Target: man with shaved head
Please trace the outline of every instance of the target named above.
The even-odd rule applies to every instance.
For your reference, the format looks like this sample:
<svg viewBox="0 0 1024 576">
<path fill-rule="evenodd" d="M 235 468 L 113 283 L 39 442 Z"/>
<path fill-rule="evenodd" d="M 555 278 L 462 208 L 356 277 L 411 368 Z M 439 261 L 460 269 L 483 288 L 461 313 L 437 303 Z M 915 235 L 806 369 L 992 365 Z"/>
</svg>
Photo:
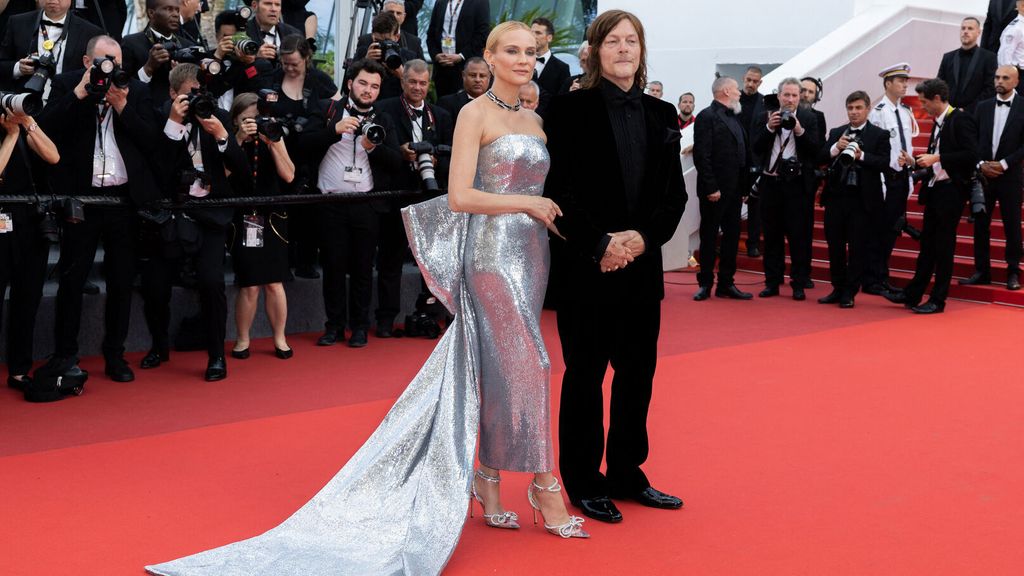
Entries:
<svg viewBox="0 0 1024 576">
<path fill-rule="evenodd" d="M 985 179 L 986 212 L 975 215 L 974 230 L 974 254 L 976 271 L 970 278 L 962 280 L 960 284 L 986 284 L 991 281 L 990 260 L 990 231 L 991 215 L 997 200 L 1000 205 L 1006 238 L 1007 289 L 1020 290 L 1020 262 L 1022 250 L 1021 227 L 1021 216 L 1024 155 L 1024 100 L 1015 93 L 1019 82 L 1019 73 L 1016 67 L 1007 65 L 997 68 L 993 83 L 996 96 L 978 103 L 975 115 L 979 128 L 979 147 L 980 169 Z"/>
<path fill-rule="evenodd" d="M 978 41 L 981 34 L 981 24 L 976 17 L 967 17 L 962 20 L 960 28 L 960 37 L 961 47 L 943 55 L 937 76 L 948 84 L 950 89 L 950 104 L 972 113 L 977 103 L 994 95 L 992 80 L 997 64 L 996 54 L 980 47 Z"/>
</svg>

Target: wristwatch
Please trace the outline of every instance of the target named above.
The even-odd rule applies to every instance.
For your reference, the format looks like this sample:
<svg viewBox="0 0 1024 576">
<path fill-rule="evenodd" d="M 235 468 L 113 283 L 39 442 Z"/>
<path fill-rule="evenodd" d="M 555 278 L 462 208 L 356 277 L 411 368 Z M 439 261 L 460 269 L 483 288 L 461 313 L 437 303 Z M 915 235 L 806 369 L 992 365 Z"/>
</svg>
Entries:
<svg viewBox="0 0 1024 576">
<path fill-rule="evenodd" d="M 216 140 L 216 145 L 217 143 L 218 147 L 223 147 L 227 145 L 228 143 L 228 137 L 224 137 L 226 138 Z"/>
</svg>

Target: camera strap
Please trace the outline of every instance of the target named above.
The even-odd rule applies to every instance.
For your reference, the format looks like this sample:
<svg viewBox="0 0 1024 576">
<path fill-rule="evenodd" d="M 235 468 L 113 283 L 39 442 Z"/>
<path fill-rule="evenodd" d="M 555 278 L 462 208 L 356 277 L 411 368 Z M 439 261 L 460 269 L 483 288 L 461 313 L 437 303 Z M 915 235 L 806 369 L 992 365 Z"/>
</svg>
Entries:
<svg viewBox="0 0 1024 576">
<path fill-rule="evenodd" d="M 102 163 L 102 171 L 98 174 L 95 173 L 96 165 L 94 160 L 93 177 L 100 177 L 101 187 L 104 185 L 105 178 L 110 175 L 107 171 L 105 140 L 105 133 L 111 129 L 110 125 L 112 120 L 112 115 L 110 115 L 111 105 L 104 100 L 102 103 L 97 105 L 97 142 L 100 152 L 100 159 Z M 107 125 L 105 129 L 104 124 Z"/>
<path fill-rule="evenodd" d="M 777 169 L 783 159 L 783 154 L 791 139 L 793 134 L 791 130 L 790 133 L 781 144 L 778 155 L 775 161 L 772 165 L 768 173 L 772 175 L 777 175 Z M 781 128 L 776 137 L 776 141 L 782 140 Z"/>
</svg>

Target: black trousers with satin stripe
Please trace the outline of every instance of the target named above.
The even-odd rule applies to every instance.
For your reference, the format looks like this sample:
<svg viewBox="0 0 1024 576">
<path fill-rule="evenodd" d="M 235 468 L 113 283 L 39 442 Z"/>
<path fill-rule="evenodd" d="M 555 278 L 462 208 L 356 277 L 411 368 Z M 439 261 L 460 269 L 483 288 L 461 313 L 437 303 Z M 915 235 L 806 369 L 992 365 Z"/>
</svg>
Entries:
<svg viewBox="0 0 1024 576">
<path fill-rule="evenodd" d="M 991 233 L 990 228 L 992 216 L 997 200 L 1000 206 L 1006 241 L 1006 251 L 1005 256 L 1008 272 L 1020 275 L 1020 262 L 1022 254 L 1022 230 L 1021 226 L 1022 192 L 1020 185 L 1010 186 L 990 185 L 985 189 L 986 213 L 975 215 L 974 232 L 974 253 L 975 265 L 978 272 L 989 274 L 991 266 Z"/>
</svg>

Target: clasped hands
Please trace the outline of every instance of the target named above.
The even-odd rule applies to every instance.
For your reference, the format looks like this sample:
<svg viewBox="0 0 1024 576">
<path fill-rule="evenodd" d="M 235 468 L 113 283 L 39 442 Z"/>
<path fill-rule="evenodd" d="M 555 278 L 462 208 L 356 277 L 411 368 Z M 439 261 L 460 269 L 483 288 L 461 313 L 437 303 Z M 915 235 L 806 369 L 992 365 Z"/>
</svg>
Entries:
<svg viewBox="0 0 1024 576">
<path fill-rule="evenodd" d="M 611 238 L 600 262 L 600 268 L 602 272 L 610 272 L 624 268 L 637 257 L 644 253 L 646 247 L 642 236 L 636 230 L 629 230 L 608 234 Z"/>
</svg>

